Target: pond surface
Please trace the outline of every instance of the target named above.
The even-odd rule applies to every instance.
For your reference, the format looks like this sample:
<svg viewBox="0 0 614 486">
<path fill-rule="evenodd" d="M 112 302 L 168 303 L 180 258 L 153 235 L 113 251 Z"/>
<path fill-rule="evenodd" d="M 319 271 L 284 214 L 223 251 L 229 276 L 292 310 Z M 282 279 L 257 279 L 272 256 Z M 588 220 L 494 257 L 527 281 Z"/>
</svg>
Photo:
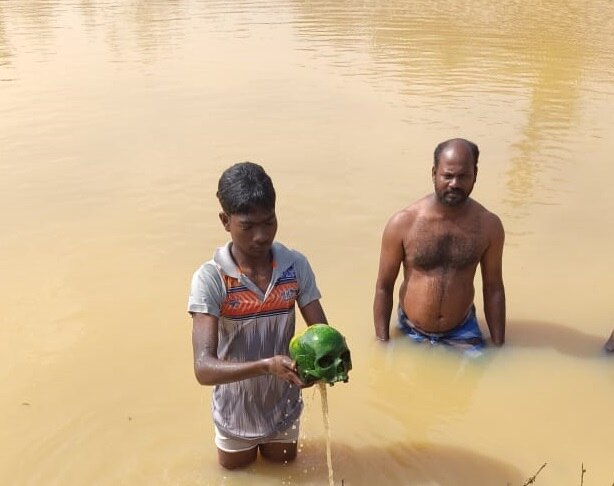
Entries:
<svg viewBox="0 0 614 486">
<path fill-rule="evenodd" d="M 522 485 L 545 463 L 534 484 L 604 486 L 614 483 L 614 357 L 605 357 L 601 348 L 614 327 L 614 193 L 610 175 L 614 150 L 614 4 L 606 0 L 471 2 L 414 1 L 233 1 L 5 0 L 0 3 L 0 367 L 0 485 L 216 485 L 327 484 L 326 437 L 317 387 L 305 391 L 299 458 L 290 466 L 273 466 L 261 461 L 244 471 L 229 473 L 218 468 L 209 411 L 210 389 L 198 386 L 192 372 L 191 321 L 185 310 L 191 273 L 228 238 L 217 218 L 216 184 L 221 171 L 236 161 L 251 160 L 265 165 L 278 192 L 279 240 L 305 253 L 314 267 L 330 322 L 346 336 L 355 363 L 348 382 L 327 389 L 335 483 L 351 485 Z M 473 197 L 502 218 L 507 234 L 504 261 L 508 314 L 508 345 L 476 359 L 441 348 L 415 345 L 398 336 L 386 347 L 375 343 L 371 311 L 382 227 L 393 212 L 432 191 L 430 172 L 435 144 L 454 136 L 468 137 L 481 147 L 480 170 Z M 484 326 L 482 303 L 477 297 L 478 314 Z"/>
</svg>

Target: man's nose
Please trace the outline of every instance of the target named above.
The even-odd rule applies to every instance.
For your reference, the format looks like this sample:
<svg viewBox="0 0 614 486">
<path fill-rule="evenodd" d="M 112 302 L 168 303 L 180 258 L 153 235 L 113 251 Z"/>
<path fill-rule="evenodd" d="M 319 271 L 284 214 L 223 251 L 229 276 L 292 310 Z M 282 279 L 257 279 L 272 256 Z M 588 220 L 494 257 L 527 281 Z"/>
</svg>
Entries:
<svg viewBox="0 0 614 486">
<path fill-rule="evenodd" d="M 270 239 L 269 232 L 265 229 L 267 228 L 258 228 L 254 233 L 254 241 L 258 243 L 265 243 L 269 241 Z"/>
<path fill-rule="evenodd" d="M 456 177 L 454 177 L 450 179 L 449 184 L 450 187 L 455 188 L 453 187 L 458 187 L 459 183 L 459 179 Z"/>
</svg>

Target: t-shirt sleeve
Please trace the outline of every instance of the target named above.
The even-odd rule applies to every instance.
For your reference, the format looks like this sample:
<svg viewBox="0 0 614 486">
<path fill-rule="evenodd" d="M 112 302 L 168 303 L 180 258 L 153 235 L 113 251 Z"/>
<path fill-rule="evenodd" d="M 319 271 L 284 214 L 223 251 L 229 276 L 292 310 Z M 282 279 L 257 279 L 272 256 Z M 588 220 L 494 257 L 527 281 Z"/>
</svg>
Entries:
<svg viewBox="0 0 614 486">
<path fill-rule="evenodd" d="M 302 255 L 300 253 L 295 262 L 299 286 L 299 291 L 297 301 L 300 308 L 301 308 L 313 301 L 317 300 L 321 298 L 321 294 L 316 284 L 316 281 L 314 273 L 307 259 Z"/>
<path fill-rule="evenodd" d="M 225 296 L 225 290 L 221 278 L 215 265 L 211 263 L 204 263 L 194 274 L 192 278 L 187 310 L 191 313 L 204 313 L 213 315 L 219 318 L 221 304 Z"/>
</svg>

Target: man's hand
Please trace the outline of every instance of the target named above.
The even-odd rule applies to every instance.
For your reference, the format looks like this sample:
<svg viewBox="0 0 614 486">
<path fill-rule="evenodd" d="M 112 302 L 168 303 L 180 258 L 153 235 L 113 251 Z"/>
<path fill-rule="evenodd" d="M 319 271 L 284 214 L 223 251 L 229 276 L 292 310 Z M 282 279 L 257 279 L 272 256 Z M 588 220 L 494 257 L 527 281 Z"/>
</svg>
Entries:
<svg viewBox="0 0 614 486">
<path fill-rule="evenodd" d="M 302 386 L 303 383 L 297 373 L 296 363 L 287 356 L 283 355 L 277 355 L 266 359 L 268 372 L 292 384 Z"/>
</svg>

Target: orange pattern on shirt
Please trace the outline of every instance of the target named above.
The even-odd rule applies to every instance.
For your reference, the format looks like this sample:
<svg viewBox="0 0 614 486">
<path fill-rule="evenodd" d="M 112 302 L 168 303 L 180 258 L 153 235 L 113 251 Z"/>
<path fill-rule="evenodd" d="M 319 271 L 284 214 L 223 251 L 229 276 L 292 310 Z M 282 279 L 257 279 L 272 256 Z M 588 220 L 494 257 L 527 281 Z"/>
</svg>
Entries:
<svg viewBox="0 0 614 486">
<path fill-rule="evenodd" d="M 243 284 L 236 278 L 225 275 L 225 283 L 227 295 L 221 307 L 221 315 L 230 319 L 243 319 L 287 313 L 294 307 L 299 288 L 296 278 L 282 278 L 278 279 L 273 288 L 264 301 L 255 293 Z"/>
</svg>

